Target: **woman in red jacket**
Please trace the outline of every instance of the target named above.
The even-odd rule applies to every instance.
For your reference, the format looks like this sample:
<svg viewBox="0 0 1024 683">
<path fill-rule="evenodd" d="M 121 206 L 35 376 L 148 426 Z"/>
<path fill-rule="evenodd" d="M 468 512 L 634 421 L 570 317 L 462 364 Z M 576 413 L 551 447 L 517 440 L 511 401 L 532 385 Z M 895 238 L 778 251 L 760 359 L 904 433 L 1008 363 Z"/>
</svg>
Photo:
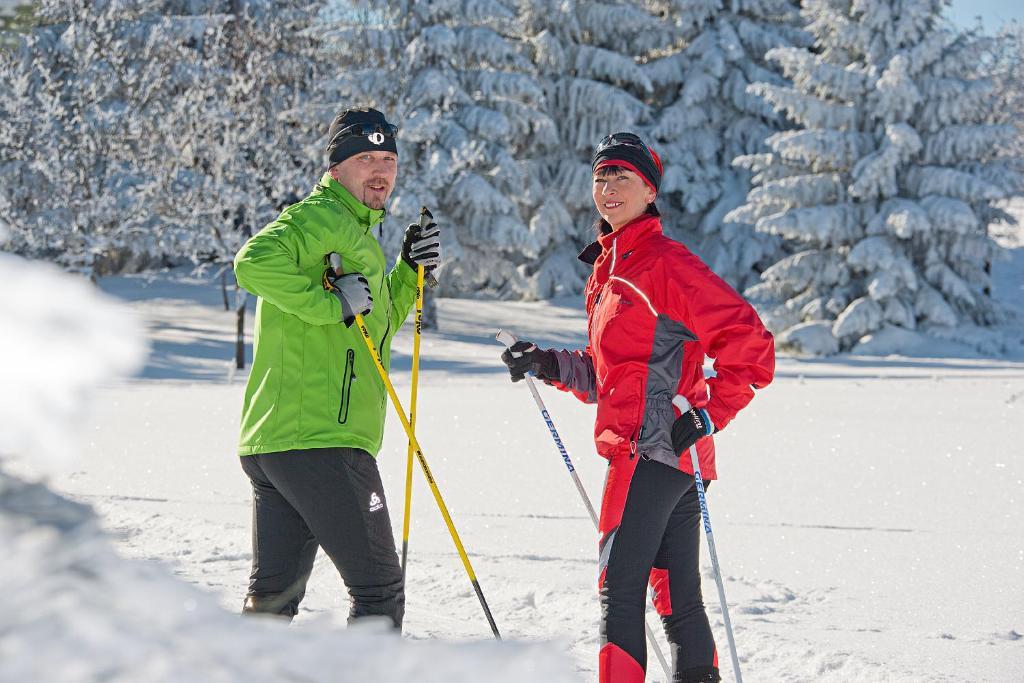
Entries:
<svg viewBox="0 0 1024 683">
<path fill-rule="evenodd" d="M 773 381 L 775 343 L 752 307 L 683 245 L 664 236 L 655 202 L 662 175 L 661 160 L 633 133 L 615 133 L 600 142 L 593 161 L 593 199 L 599 215 L 597 239 L 579 257 L 594 268 L 585 288 L 589 343 L 584 351 L 542 350 L 523 340 L 502 355 L 515 382 L 527 372 L 598 407 L 594 436 L 598 453 L 610 461 L 600 514 L 601 683 L 633 683 L 645 680 L 646 656 L 644 619 L 646 587 L 649 581 L 674 655 L 674 683 L 719 681 L 717 652 L 702 600 L 699 569 L 700 513 L 689 449 L 696 448 L 704 481 L 716 479 L 713 433 L 724 429 L 760 388 Z M 702 370 L 705 355 L 714 359 L 715 376 L 706 381 Z M 692 408 L 681 414 L 671 401 L 679 394 Z"/>
</svg>

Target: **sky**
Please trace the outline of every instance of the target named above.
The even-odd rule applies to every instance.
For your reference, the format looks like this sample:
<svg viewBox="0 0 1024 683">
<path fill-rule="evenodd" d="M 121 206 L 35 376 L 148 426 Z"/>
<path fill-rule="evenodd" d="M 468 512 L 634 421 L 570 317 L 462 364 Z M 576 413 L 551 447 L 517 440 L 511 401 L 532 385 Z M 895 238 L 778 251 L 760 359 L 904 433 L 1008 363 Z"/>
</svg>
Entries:
<svg viewBox="0 0 1024 683">
<path fill-rule="evenodd" d="M 1004 23 L 1010 20 L 1024 21 L 1024 2 L 1020 0 L 953 0 L 952 5 L 948 12 L 951 19 L 958 25 L 962 27 L 973 26 L 977 17 L 981 17 L 984 30 L 992 32 L 997 31 Z"/>
</svg>

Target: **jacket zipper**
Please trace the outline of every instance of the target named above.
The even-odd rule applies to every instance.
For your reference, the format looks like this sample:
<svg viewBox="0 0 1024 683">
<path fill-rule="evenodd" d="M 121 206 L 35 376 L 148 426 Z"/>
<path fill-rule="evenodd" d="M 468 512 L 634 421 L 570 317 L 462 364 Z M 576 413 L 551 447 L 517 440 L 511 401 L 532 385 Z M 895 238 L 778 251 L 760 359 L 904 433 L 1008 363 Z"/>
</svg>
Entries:
<svg viewBox="0 0 1024 683">
<path fill-rule="evenodd" d="M 632 433 L 630 441 L 630 459 L 636 458 L 638 452 L 638 442 L 643 437 L 644 429 L 646 401 L 642 401 L 636 417 L 636 424 Z M 640 453 L 640 457 L 646 457 L 645 453 Z"/>
<path fill-rule="evenodd" d="M 391 302 L 390 292 L 389 290 L 388 304 L 386 312 L 386 327 L 378 348 L 378 356 L 383 363 L 383 346 L 390 331 L 390 324 Z M 382 298 L 384 288 L 386 285 L 386 278 L 382 278 L 380 289 L 377 295 Z"/>
<path fill-rule="evenodd" d="M 383 363 L 383 346 L 385 342 L 390 331 L 390 310 L 387 315 L 387 324 L 384 333 L 381 338 L 381 341 L 378 347 L 378 356 Z"/>
<path fill-rule="evenodd" d="M 346 355 L 346 361 L 342 384 L 338 418 L 338 424 L 344 424 L 347 422 L 351 385 L 355 378 L 354 367 L 354 361 L 355 353 L 353 349 L 348 349 Z"/>
<path fill-rule="evenodd" d="M 638 424 L 631 436 L 630 445 L 630 460 L 636 457 L 638 450 L 638 442 L 642 434 L 642 424 Z"/>
</svg>

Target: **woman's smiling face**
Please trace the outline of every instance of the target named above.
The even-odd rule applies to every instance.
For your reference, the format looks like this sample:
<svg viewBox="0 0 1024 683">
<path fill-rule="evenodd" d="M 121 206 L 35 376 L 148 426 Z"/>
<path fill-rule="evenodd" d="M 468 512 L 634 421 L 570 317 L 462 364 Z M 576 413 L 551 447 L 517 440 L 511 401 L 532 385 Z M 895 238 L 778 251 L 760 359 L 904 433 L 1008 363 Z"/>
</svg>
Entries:
<svg viewBox="0 0 1024 683">
<path fill-rule="evenodd" d="M 623 167 L 609 166 L 604 168 L 600 168 L 594 172 L 592 191 L 594 203 L 600 215 L 616 231 L 644 213 L 647 207 L 656 197 L 654 190 L 637 174 Z"/>
</svg>

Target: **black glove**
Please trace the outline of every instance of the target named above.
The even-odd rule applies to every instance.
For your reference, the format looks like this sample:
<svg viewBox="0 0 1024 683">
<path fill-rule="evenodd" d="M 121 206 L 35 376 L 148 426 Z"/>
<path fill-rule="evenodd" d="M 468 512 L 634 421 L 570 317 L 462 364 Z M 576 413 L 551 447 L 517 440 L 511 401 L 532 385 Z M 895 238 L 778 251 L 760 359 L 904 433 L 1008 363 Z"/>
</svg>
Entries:
<svg viewBox="0 0 1024 683">
<path fill-rule="evenodd" d="M 508 368 L 513 382 L 524 380 L 525 372 L 530 372 L 540 380 L 560 380 L 559 366 L 556 354 L 553 350 L 539 350 L 535 344 L 525 341 L 518 341 L 502 353 L 501 358 Z"/>
<path fill-rule="evenodd" d="M 359 273 L 352 273 L 338 276 L 331 267 L 324 271 L 323 280 L 324 287 L 339 299 L 342 309 L 342 320 L 348 328 L 354 322 L 356 313 L 365 316 L 371 312 L 373 305 L 373 301 L 369 284 L 363 275 Z"/>
<path fill-rule="evenodd" d="M 427 225 L 422 227 L 418 224 L 410 224 L 405 232 L 401 254 L 402 259 L 415 270 L 421 265 L 425 268 L 425 274 L 430 274 L 441 262 L 440 230 L 436 224 L 431 222 Z"/>
<path fill-rule="evenodd" d="M 673 424 L 671 430 L 671 439 L 674 452 L 678 455 L 682 455 L 701 438 L 713 434 L 716 430 L 706 410 L 702 408 L 693 408 L 680 415 Z"/>
</svg>

